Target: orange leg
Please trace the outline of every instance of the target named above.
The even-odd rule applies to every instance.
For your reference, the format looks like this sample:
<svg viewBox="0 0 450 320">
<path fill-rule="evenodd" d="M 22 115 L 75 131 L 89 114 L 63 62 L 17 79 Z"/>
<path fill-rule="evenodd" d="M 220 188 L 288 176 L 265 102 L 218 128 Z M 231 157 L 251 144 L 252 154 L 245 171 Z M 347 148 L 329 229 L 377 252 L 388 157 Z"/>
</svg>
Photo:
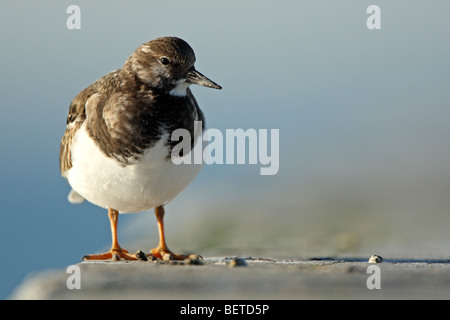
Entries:
<svg viewBox="0 0 450 320">
<path fill-rule="evenodd" d="M 164 217 L 165 211 L 162 205 L 157 207 L 155 207 L 155 215 L 156 215 L 159 234 L 160 239 L 158 247 L 154 248 L 155 249 L 150 250 L 150 255 L 160 259 L 169 260 L 183 260 L 189 257 L 195 256 L 197 258 L 201 258 L 200 256 L 175 254 L 168 249 L 165 239 L 164 226 Z"/>
<path fill-rule="evenodd" d="M 111 259 L 118 260 L 122 259 L 129 260 L 137 260 L 136 256 L 130 254 L 125 250 L 121 248 L 118 242 L 117 233 L 117 228 L 119 212 L 113 209 L 108 209 L 108 214 L 110 221 L 111 225 L 112 241 L 112 246 L 110 251 L 102 254 L 88 255 L 84 256 L 82 260 L 106 260 Z"/>
</svg>

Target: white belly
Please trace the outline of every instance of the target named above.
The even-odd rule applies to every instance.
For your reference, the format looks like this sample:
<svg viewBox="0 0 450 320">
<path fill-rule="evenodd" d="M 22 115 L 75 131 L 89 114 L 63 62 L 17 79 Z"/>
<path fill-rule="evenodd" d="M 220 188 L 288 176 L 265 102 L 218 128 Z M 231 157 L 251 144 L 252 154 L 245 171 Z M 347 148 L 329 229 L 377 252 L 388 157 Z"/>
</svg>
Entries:
<svg viewBox="0 0 450 320">
<path fill-rule="evenodd" d="M 176 196 L 195 178 L 201 169 L 203 165 L 185 164 L 175 165 L 171 159 L 167 159 L 168 152 L 164 142 L 169 138 L 168 133 L 154 146 L 140 157 L 138 161 L 124 166 L 115 159 L 106 156 L 89 136 L 84 125 L 77 132 L 72 147 L 72 167 L 67 174 L 67 179 L 74 190 L 83 197 L 92 203 L 105 208 L 111 208 L 123 213 L 130 213 L 144 211 L 163 204 Z"/>
</svg>

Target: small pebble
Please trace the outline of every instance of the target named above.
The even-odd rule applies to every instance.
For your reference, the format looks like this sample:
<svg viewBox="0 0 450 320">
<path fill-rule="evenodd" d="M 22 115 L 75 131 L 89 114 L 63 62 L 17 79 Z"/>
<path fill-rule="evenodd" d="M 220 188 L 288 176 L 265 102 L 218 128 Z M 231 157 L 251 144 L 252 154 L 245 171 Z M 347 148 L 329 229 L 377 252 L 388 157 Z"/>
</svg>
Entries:
<svg viewBox="0 0 450 320">
<path fill-rule="evenodd" d="M 137 259 L 138 259 L 142 261 L 148 261 L 148 259 L 146 255 L 143 251 L 139 250 L 135 255 Z"/>
<path fill-rule="evenodd" d="M 193 255 L 190 256 L 184 260 L 184 264 L 187 265 L 203 265 L 203 262 L 199 259 L 195 259 L 190 257 Z"/>
<path fill-rule="evenodd" d="M 381 263 L 383 260 L 384 259 L 380 256 L 376 255 L 372 255 L 369 260 L 368 262 L 371 263 Z"/>
<path fill-rule="evenodd" d="M 229 267 L 232 268 L 242 266 L 247 266 L 247 264 L 245 260 L 240 258 L 235 258 L 231 259 L 229 263 Z"/>
<path fill-rule="evenodd" d="M 120 261 L 120 256 L 117 254 L 113 254 L 112 256 L 112 260 L 115 261 Z"/>
<path fill-rule="evenodd" d="M 165 253 L 162 257 L 163 262 L 164 261 L 168 261 L 173 260 L 173 256 L 169 253 Z"/>
</svg>

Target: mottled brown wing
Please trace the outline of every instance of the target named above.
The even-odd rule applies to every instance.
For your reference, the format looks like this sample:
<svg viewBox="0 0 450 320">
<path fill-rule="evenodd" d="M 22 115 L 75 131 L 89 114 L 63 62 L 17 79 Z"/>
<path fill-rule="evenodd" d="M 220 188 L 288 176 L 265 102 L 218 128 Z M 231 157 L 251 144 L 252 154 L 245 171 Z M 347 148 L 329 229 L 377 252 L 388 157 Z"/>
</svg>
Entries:
<svg viewBox="0 0 450 320">
<path fill-rule="evenodd" d="M 60 147 L 60 169 L 62 176 L 65 176 L 68 170 L 72 167 L 71 158 L 71 147 L 74 136 L 76 132 L 82 125 L 86 119 L 85 105 L 90 96 L 91 96 L 97 92 L 92 84 L 79 93 L 73 100 L 70 105 L 67 120 L 67 127 L 62 139 Z"/>
</svg>

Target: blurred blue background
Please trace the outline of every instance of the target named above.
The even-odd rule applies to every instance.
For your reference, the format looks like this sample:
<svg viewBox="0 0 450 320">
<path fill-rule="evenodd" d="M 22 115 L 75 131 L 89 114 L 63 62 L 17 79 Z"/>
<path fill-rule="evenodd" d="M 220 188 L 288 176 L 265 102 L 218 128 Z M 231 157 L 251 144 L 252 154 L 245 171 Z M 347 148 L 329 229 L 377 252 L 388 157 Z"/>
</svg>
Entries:
<svg viewBox="0 0 450 320">
<path fill-rule="evenodd" d="M 217 254 L 275 255 L 297 257 L 324 255 L 370 255 L 375 253 L 390 257 L 450 258 L 449 240 L 450 180 L 450 29 L 448 1 L 331 1 L 134 1 L 130 2 L 92 1 L 20 1 L 2 3 L 0 11 L 1 68 L 0 167 L 1 206 L 0 223 L 0 298 L 6 298 L 28 273 L 46 269 L 59 268 L 79 262 L 83 255 L 109 248 L 110 232 L 106 211 L 89 204 L 71 205 L 65 200 L 70 188 L 59 172 L 58 155 L 69 103 L 78 92 L 103 75 L 122 66 L 127 57 L 141 44 L 156 37 L 174 35 L 185 39 L 196 51 L 198 70 L 223 86 L 222 92 L 194 86 L 193 91 L 206 116 L 209 127 L 224 130 L 228 128 L 280 129 L 280 170 L 276 176 L 259 176 L 259 166 L 241 165 L 206 166 L 194 183 L 167 207 L 167 234 L 170 248 L 192 250 L 205 256 Z M 119 234 L 122 245 L 132 250 L 148 250 L 158 244 L 154 215 L 150 213 L 121 216 Z M 367 7 L 377 3 L 381 8 L 381 30 L 366 29 Z M 71 3 L 81 7 L 81 30 L 68 30 L 66 9 Z"/>
</svg>

